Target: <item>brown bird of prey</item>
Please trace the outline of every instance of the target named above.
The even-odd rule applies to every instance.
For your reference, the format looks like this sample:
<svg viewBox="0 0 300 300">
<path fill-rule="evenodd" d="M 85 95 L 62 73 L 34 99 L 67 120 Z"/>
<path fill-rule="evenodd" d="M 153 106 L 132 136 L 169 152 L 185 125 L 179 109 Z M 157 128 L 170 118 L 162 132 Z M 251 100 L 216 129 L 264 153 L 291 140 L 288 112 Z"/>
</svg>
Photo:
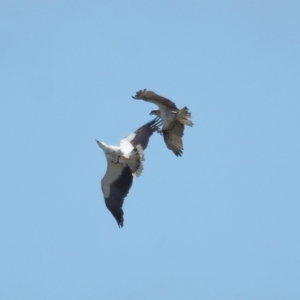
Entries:
<svg viewBox="0 0 300 300">
<path fill-rule="evenodd" d="M 142 161 L 144 160 L 144 152 L 153 133 L 158 130 L 161 121 L 158 117 L 144 125 L 128 136 L 120 141 L 120 146 L 111 146 L 96 140 L 100 148 L 103 150 L 107 160 L 107 169 L 105 174 L 101 181 L 101 186 L 107 208 L 112 214 L 118 223 L 119 227 L 123 227 L 124 218 L 123 217 L 124 214 L 122 208 L 124 200 L 128 193 L 132 185 L 133 177 L 139 177 L 143 169 Z"/>
<path fill-rule="evenodd" d="M 182 139 L 184 132 L 184 125 L 193 126 L 193 122 L 190 120 L 191 114 L 186 106 L 185 108 L 179 109 L 176 107 L 175 103 L 151 91 L 145 89 L 137 92 L 135 96 L 132 96 L 133 99 L 139 100 L 143 100 L 157 105 L 159 109 L 150 111 L 150 115 L 155 115 L 162 119 L 162 128 L 161 132 L 164 138 L 165 143 L 168 149 L 170 149 L 177 156 L 181 156 L 183 152 L 183 144 Z"/>
</svg>

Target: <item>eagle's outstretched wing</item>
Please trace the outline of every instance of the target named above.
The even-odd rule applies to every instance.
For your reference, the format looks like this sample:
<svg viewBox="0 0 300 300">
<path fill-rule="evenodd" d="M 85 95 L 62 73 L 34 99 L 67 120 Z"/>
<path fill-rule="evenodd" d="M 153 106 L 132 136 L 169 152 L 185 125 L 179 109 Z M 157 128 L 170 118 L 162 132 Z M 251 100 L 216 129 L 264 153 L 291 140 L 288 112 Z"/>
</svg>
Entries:
<svg viewBox="0 0 300 300">
<path fill-rule="evenodd" d="M 121 164 L 108 162 L 107 170 L 105 175 L 101 181 L 101 186 L 105 201 L 105 203 L 108 209 L 112 214 L 118 223 L 119 227 L 123 227 L 124 218 L 123 217 L 124 213 L 122 208 L 124 200 L 126 197 L 132 185 L 133 179 L 132 172 L 129 167 Z"/>
<path fill-rule="evenodd" d="M 142 100 L 156 104 L 159 108 L 166 107 L 170 109 L 173 109 L 178 110 L 178 109 L 175 104 L 175 103 L 170 100 L 159 95 L 151 91 L 144 89 L 144 90 L 137 91 L 135 96 L 132 96 L 132 98 L 138 100 Z"/>
<path fill-rule="evenodd" d="M 184 125 L 178 121 L 176 121 L 167 129 L 163 129 L 162 131 L 165 143 L 168 149 L 172 150 L 175 155 L 180 157 L 183 153 L 183 144 L 182 139 L 184 132 Z"/>
<path fill-rule="evenodd" d="M 120 146 L 123 150 L 124 151 L 129 153 L 131 151 L 138 145 L 140 145 L 143 151 L 147 148 L 148 144 L 150 138 L 154 132 L 159 130 L 159 127 L 161 123 L 161 121 L 159 118 L 155 118 L 155 119 L 149 122 L 142 126 L 132 133 L 120 141 Z"/>
</svg>

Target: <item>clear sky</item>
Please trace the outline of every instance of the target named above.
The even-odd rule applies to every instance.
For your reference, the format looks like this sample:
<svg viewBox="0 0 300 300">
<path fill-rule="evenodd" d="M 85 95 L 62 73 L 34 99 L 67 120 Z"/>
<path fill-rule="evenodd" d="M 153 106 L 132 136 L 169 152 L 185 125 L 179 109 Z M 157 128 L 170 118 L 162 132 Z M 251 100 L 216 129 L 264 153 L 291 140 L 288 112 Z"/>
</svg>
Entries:
<svg viewBox="0 0 300 300">
<path fill-rule="evenodd" d="M 1 128 L 0 209 L 0 300 L 95 299 L 300 299 L 300 7 L 300 1 L 152 1 L 0 1 L 0 124 Z M 106 170 L 106 158 L 94 139 L 114 144 L 151 119 L 149 113 L 156 106 L 130 98 L 143 87 L 152 90 L 172 100 L 180 107 L 186 106 L 190 109 L 195 127 L 185 129 L 183 157 L 178 158 L 166 148 L 160 135 L 153 136 L 145 153 L 146 158 L 142 176 L 135 180 L 124 205 L 125 217 L 124 227 L 120 230 L 104 203 L 100 182 Z"/>
</svg>

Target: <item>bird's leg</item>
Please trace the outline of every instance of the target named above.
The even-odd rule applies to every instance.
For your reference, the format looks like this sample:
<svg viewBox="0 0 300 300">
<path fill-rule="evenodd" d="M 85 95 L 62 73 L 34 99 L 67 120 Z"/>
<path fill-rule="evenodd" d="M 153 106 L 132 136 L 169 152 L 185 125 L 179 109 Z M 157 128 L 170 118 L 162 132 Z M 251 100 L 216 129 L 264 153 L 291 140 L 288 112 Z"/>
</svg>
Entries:
<svg viewBox="0 0 300 300">
<path fill-rule="evenodd" d="M 162 134 L 162 129 L 157 129 L 157 131 L 161 136 Z"/>
<path fill-rule="evenodd" d="M 106 152 L 106 155 L 109 161 L 116 164 L 119 162 L 119 155 L 113 155 L 113 154 L 108 152 L 107 154 Z"/>
<path fill-rule="evenodd" d="M 126 157 L 125 157 L 121 155 L 119 155 L 118 158 L 118 163 L 125 165 L 127 164 L 127 160 Z"/>
</svg>

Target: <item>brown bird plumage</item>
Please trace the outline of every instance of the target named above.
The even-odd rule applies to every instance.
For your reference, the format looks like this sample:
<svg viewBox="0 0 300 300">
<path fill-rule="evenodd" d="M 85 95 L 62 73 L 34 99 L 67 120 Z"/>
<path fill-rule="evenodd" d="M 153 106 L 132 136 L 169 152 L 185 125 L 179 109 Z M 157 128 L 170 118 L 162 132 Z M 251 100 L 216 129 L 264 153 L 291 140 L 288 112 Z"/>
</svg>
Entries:
<svg viewBox="0 0 300 300">
<path fill-rule="evenodd" d="M 190 120 L 191 114 L 186 106 L 182 109 L 178 109 L 174 102 L 155 93 L 151 91 L 145 89 L 137 92 L 132 98 L 138 100 L 143 100 L 157 105 L 159 109 L 157 110 L 152 110 L 149 114 L 154 115 L 162 119 L 163 126 L 161 132 L 164 138 L 165 143 L 168 149 L 170 149 L 177 156 L 181 156 L 183 153 L 183 145 L 182 138 L 184 134 L 184 125 L 193 126 L 193 122 Z"/>
</svg>

